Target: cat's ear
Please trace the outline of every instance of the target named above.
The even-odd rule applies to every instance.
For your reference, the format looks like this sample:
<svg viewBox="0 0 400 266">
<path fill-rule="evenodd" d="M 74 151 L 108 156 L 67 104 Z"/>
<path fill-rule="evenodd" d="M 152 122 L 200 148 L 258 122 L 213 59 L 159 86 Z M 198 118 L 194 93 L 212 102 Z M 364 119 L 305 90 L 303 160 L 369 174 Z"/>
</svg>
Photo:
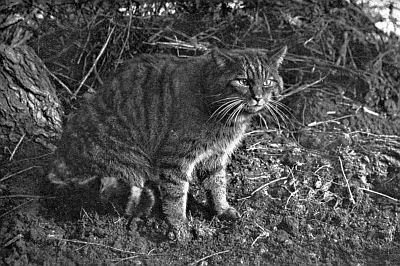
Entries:
<svg viewBox="0 0 400 266">
<path fill-rule="evenodd" d="M 227 65 L 228 61 L 230 61 L 230 58 L 218 49 L 217 48 L 213 48 L 211 52 L 211 56 L 218 67 L 223 67 Z"/>
<path fill-rule="evenodd" d="M 283 60 L 286 55 L 287 51 L 287 46 L 285 46 L 282 48 L 269 59 L 271 60 L 269 61 L 274 62 L 275 66 L 278 67 L 280 66 Z"/>
</svg>

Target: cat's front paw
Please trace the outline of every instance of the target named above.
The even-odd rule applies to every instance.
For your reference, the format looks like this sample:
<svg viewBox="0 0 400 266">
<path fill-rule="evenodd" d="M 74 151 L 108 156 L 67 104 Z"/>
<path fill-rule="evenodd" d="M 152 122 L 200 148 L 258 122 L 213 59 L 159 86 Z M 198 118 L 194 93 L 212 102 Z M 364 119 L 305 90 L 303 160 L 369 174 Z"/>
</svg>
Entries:
<svg viewBox="0 0 400 266">
<path fill-rule="evenodd" d="M 229 208 L 225 210 L 220 214 L 218 216 L 219 219 L 222 220 L 226 220 L 231 221 L 238 220 L 241 216 L 239 212 L 234 208 L 233 207 L 229 207 Z"/>
<path fill-rule="evenodd" d="M 170 226 L 170 228 L 167 234 L 168 239 L 172 241 L 176 241 L 182 243 L 184 243 L 191 239 L 190 238 L 189 228 L 188 224 L 184 223 L 182 223 L 182 224 Z"/>
</svg>

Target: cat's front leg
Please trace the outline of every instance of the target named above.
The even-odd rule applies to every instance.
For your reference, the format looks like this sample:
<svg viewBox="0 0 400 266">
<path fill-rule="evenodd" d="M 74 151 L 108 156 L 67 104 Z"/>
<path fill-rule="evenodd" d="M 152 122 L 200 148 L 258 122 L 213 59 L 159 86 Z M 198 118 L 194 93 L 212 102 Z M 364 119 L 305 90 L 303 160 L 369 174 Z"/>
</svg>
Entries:
<svg viewBox="0 0 400 266">
<path fill-rule="evenodd" d="M 161 174 L 161 182 L 162 204 L 163 211 L 166 216 L 167 220 L 172 228 L 172 230 L 168 233 L 168 237 L 172 240 L 177 240 L 181 242 L 189 239 L 189 234 L 187 222 L 186 212 L 187 200 L 187 196 L 189 188 L 189 182 L 184 178 L 182 174 L 178 169 L 174 171 L 166 171 Z"/>
<path fill-rule="evenodd" d="M 220 219 L 231 220 L 235 220 L 241 217 L 238 211 L 228 203 L 227 198 L 227 190 L 226 192 L 227 181 L 225 169 L 225 166 L 217 163 L 217 165 L 211 173 L 210 177 L 204 181 L 205 188 L 210 191 L 213 203 L 214 210 L 216 211 L 217 215 Z"/>
</svg>

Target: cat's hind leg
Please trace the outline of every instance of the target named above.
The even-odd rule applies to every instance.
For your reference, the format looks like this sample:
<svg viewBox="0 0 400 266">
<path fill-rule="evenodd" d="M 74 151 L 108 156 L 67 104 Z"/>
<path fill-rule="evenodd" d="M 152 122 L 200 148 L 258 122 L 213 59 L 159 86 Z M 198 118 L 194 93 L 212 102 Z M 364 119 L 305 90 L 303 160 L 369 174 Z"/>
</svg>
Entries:
<svg viewBox="0 0 400 266">
<path fill-rule="evenodd" d="M 122 204 L 125 204 L 125 215 L 129 216 L 128 227 L 129 227 L 134 218 L 144 217 L 149 215 L 155 203 L 155 196 L 153 190 L 145 185 L 141 187 L 131 184 L 129 184 L 122 180 L 114 177 L 104 177 L 101 179 L 100 194 L 103 198 L 110 199 L 119 199 Z"/>
</svg>

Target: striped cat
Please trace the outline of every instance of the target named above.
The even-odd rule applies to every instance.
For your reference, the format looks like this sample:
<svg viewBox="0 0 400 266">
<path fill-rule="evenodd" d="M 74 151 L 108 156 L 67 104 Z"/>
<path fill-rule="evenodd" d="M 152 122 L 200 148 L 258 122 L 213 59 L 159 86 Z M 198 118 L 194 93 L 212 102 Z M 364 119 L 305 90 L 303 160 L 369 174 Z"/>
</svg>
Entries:
<svg viewBox="0 0 400 266">
<path fill-rule="evenodd" d="M 140 55 L 124 64 L 113 78 L 108 81 L 92 100 L 83 106 L 67 123 L 57 153 L 57 157 L 48 176 L 52 182 L 61 186 L 66 185 L 88 186 L 99 190 L 101 195 L 110 198 L 126 194 L 126 213 L 132 217 L 142 216 L 150 210 L 154 203 L 156 189 L 160 195 L 162 208 L 171 227 L 170 236 L 179 240 L 187 239 L 186 211 L 187 197 L 190 182 L 196 178 L 195 173 L 197 169 L 204 169 L 209 175 L 202 183 L 210 193 L 215 212 L 220 218 L 233 219 L 239 218 L 239 213 L 226 200 L 226 187 L 227 183 L 225 169 L 231 155 L 240 143 L 253 116 L 268 112 L 273 114 L 277 104 L 276 99 L 283 86 L 278 69 L 286 53 L 285 47 L 269 58 L 263 50 L 251 49 L 222 51 L 216 49 L 202 56 L 183 59 L 167 55 Z"/>
</svg>

